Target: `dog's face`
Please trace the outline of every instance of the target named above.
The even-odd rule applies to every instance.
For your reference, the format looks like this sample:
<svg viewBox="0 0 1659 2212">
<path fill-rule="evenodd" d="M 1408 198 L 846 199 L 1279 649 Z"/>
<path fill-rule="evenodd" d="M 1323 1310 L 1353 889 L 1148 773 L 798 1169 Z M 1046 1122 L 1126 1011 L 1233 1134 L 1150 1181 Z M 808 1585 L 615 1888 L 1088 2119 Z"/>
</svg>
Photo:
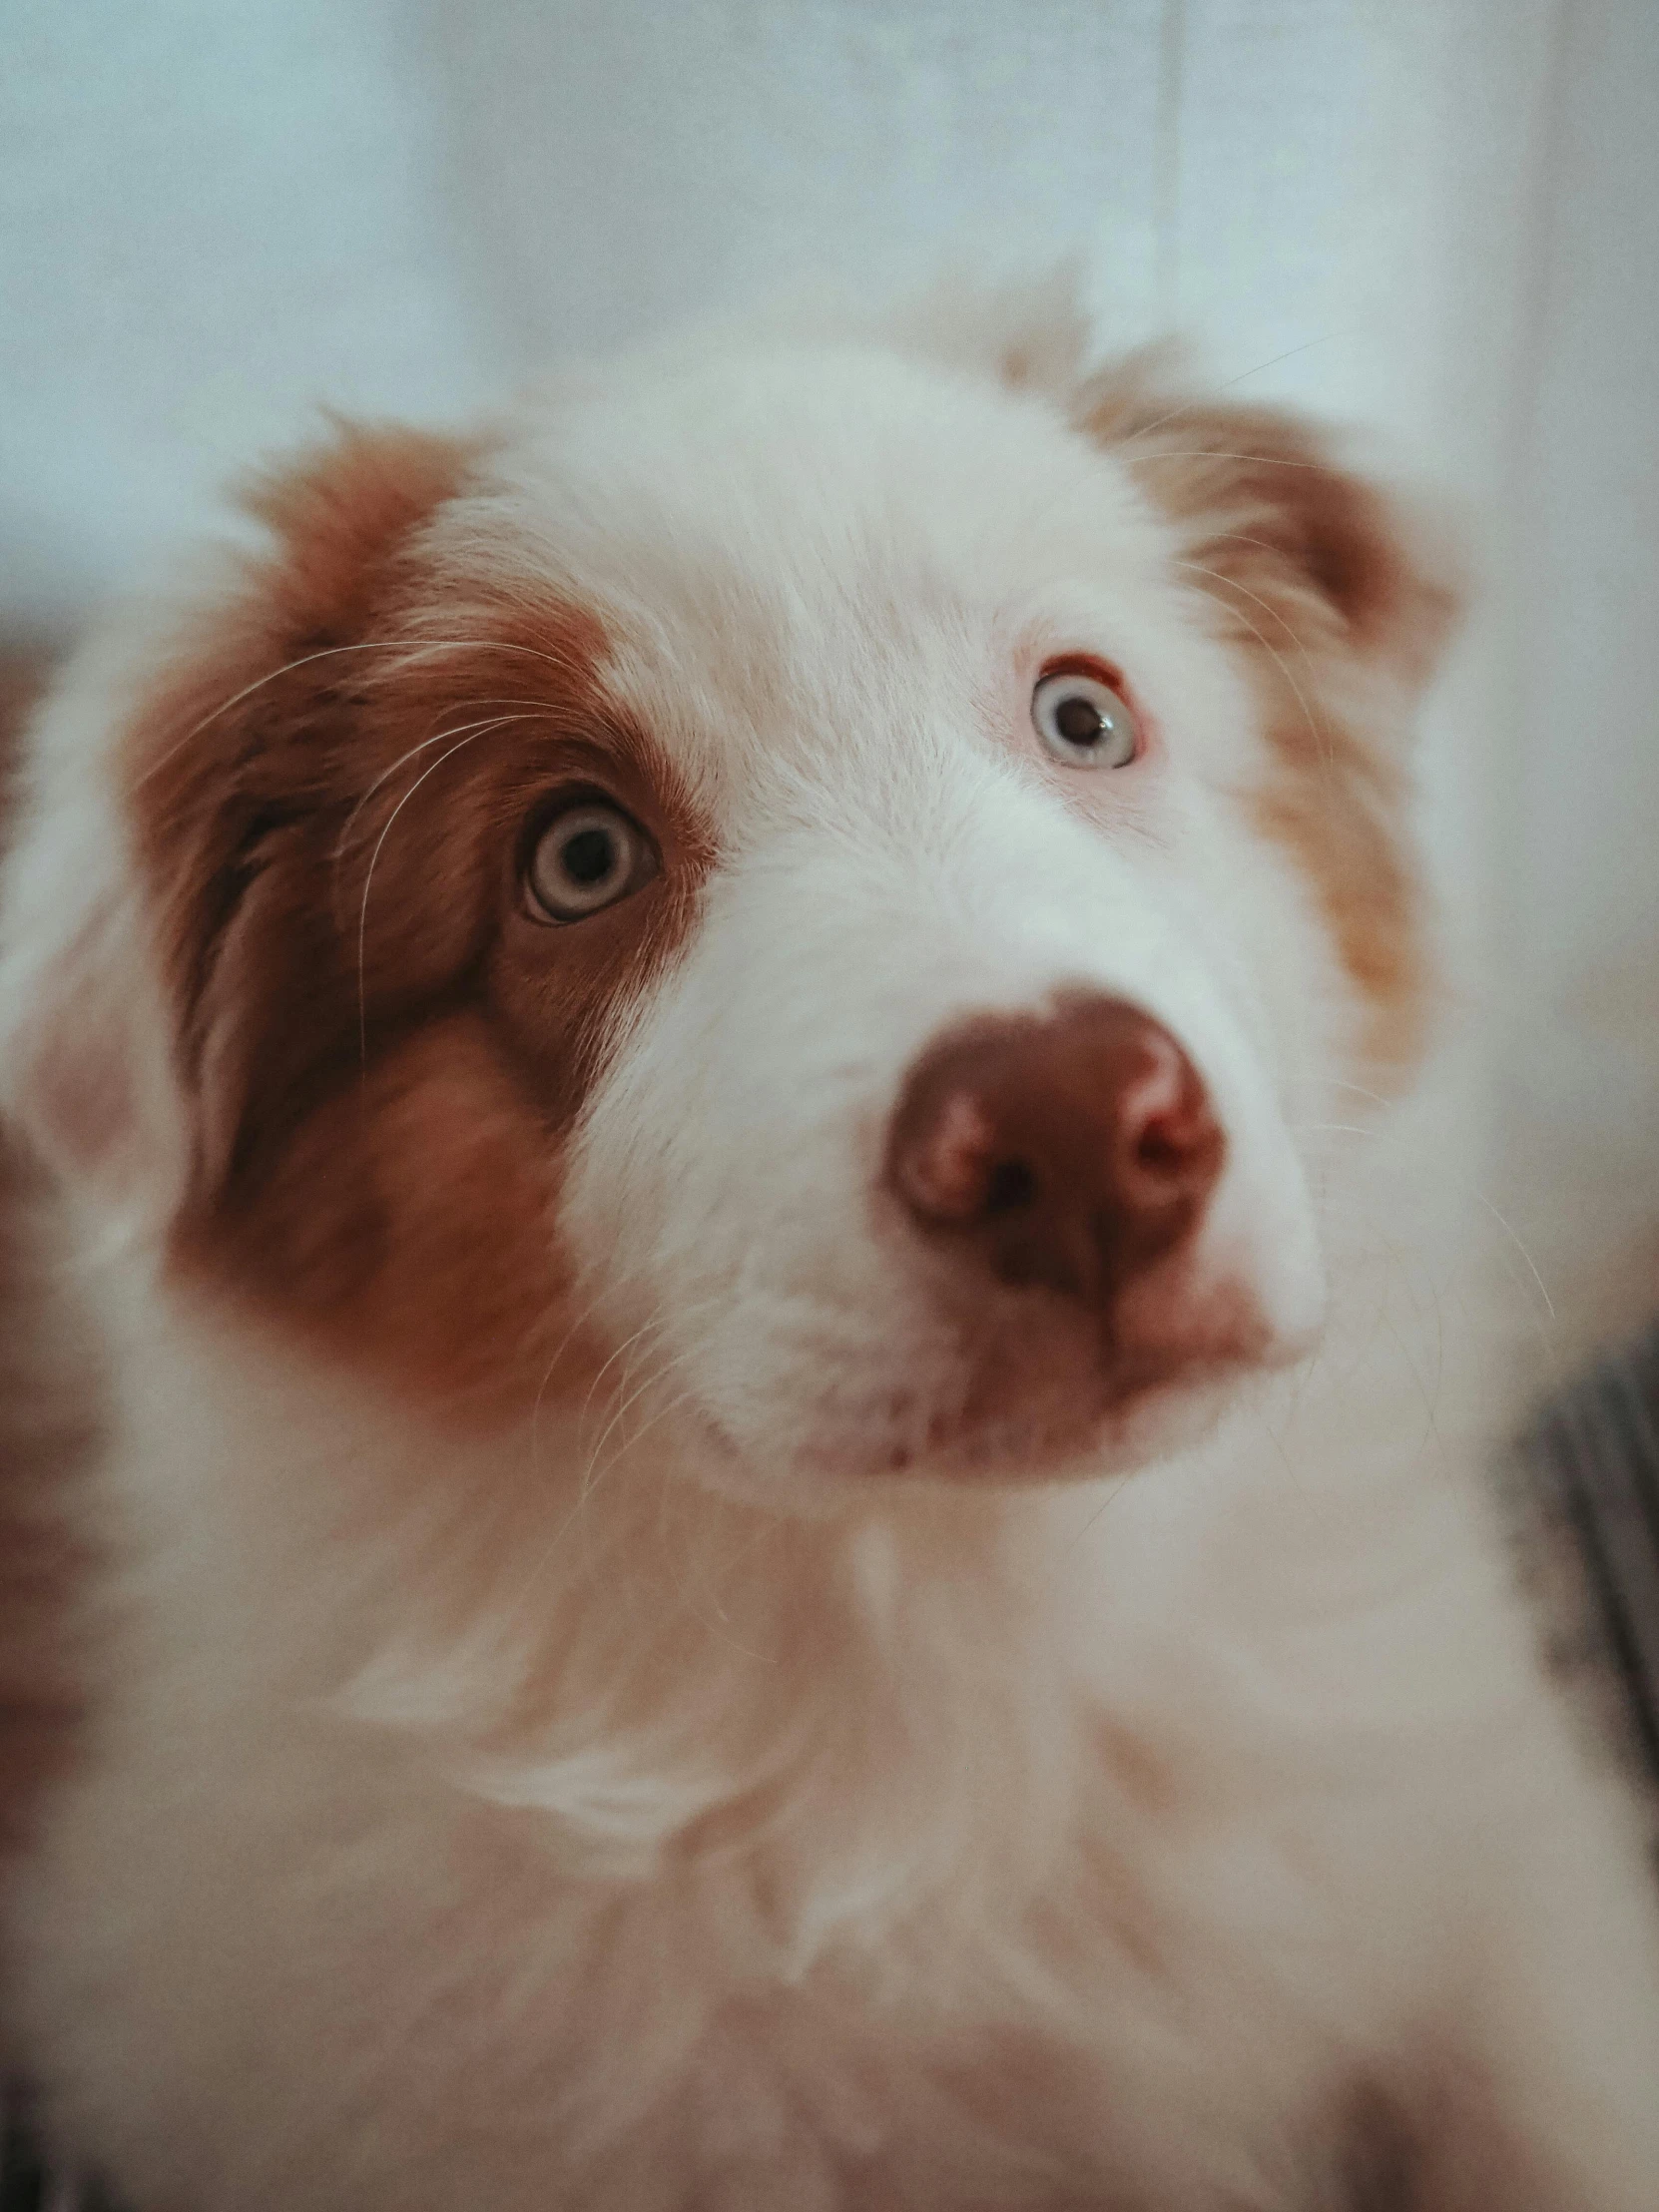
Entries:
<svg viewBox="0 0 1659 2212">
<path fill-rule="evenodd" d="M 1384 504 L 1281 417 L 1181 403 L 1135 371 L 1036 390 L 880 347 L 776 344 L 627 373 L 609 392 L 553 400 L 475 445 L 352 431 L 261 495 L 277 550 L 189 632 L 123 719 L 113 771 L 123 862 L 167 1019 L 179 1165 L 170 1268 L 458 1420 L 515 1422 L 621 1373 L 646 1375 L 637 1411 L 704 1477 L 798 1505 L 899 1474 L 1014 1479 L 1123 1466 L 1166 1446 L 1250 1371 L 1297 1357 L 1319 1327 L 1320 1242 L 1296 1135 L 1324 1075 L 1408 1059 L 1423 988 L 1402 823 L 1405 720 L 1444 608 Z M 87 1084 L 39 1051 L 44 1099 Z M 142 1117 L 138 1081 L 96 1123 Z"/>
</svg>

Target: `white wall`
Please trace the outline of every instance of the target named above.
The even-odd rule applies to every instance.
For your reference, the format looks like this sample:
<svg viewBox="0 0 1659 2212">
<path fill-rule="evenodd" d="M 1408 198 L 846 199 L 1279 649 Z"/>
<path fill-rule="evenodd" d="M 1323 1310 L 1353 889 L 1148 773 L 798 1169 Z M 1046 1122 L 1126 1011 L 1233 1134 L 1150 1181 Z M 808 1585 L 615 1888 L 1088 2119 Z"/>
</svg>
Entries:
<svg viewBox="0 0 1659 2212">
<path fill-rule="evenodd" d="M 1431 757 L 1431 828 L 1498 944 L 1519 1165 L 1574 1191 L 1609 1222 L 1659 1187 L 1659 926 L 1649 854 L 1659 815 L 1659 755 L 1648 736 L 1659 673 L 1659 494 L 1653 449 L 1659 332 L 1659 10 L 1648 0 L 10 0 L 0 23 L 0 619 L 43 613 L 144 567 L 151 547 L 206 511 L 212 484 L 262 446 L 293 434 L 314 402 L 445 417 L 542 364 L 823 272 L 882 283 L 918 263 L 1079 250 L 1105 327 L 1126 337 L 1178 322 L 1203 336 L 1218 374 L 1382 424 L 1461 489 L 1480 521 L 1488 589 Z"/>
<path fill-rule="evenodd" d="M 1648 1232 L 1659 1213 L 1659 7 L 1632 0 L 1576 0 L 1563 11 L 1553 62 L 1550 136 L 1535 179 L 1536 255 L 1523 343 L 1523 399 L 1508 520 L 1516 602 L 1508 742 L 1493 767 L 1493 783 L 1512 794 L 1504 886 L 1511 1050 L 1521 1155 L 1515 1165 L 1516 1205 L 1544 1213 L 1543 1194 L 1567 1193 L 1580 1246 L 1598 1252 L 1637 1224 L 1632 1293 L 1659 1307 L 1659 1243 Z"/>
<path fill-rule="evenodd" d="M 945 256 L 1003 259 L 1081 249 L 1106 326 L 1132 336 L 1177 320 L 1201 331 L 1229 375 L 1301 347 L 1259 384 L 1431 431 L 1443 415 L 1446 334 L 1461 286 L 1443 174 L 1471 69 L 1450 0 L 9 0 L 0 47 L 0 475 L 10 595 L 119 571 L 252 447 L 286 432 L 313 399 L 439 414 L 469 405 L 504 377 L 820 272 L 887 280 Z M 1501 8 L 1505 70 L 1534 77 L 1547 0 Z"/>
<path fill-rule="evenodd" d="M 503 358 L 465 306 L 465 240 L 449 225 L 431 152 L 441 124 L 396 0 L 7 0 L 0 12 L 0 608 L 32 609 L 134 573 L 150 546 L 202 512 L 211 486 L 328 397 L 343 405 L 442 414 L 491 390 Z"/>
</svg>

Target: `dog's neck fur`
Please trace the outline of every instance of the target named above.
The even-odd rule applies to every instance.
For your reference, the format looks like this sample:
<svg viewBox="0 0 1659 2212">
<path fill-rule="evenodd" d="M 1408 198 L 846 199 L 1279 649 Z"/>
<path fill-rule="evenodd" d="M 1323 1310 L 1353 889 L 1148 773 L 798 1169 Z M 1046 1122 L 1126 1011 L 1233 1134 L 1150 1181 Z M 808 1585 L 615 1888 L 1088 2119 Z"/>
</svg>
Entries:
<svg viewBox="0 0 1659 2212">
<path fill-rule="evenodd" d="M 1399 1208 L 1403 1183 L 1423 1223 L 1435 1215 L 1421 1132 L 1435 1127 L 1431 1104 L 1351 1145 L 1325 1204 L 1338 1251 L 1331 1335 L 1311 1369 L 1267 1383 L 1192 1453 L 1122 1481 L 1053 1490 L 891 1488 L 825 1518 L 794 1518 L 714 1495 L 679 1468 L 667 1421 L 629 1442 L 580 1394 L 542 1406 L 533 1427 L 481 1439 L 312 1367 L 214 1308 L 155 1294 L 137 1260 L 114 1270 L 129 1445 L 122 1508 L 156 1518 L 134 1533 L 206 1635 L 258 1684 L 276 1666 L 301 1701 L 418 1749 L 461 1789 L 541 1818 L 553 1854 L 588 1873 L 631 1881 L 673 1862 L 763 1846 L 781 1915 L 798 1845 L 813 1923 L 791 1929 L 799 1967 L 834 1937 L 837 1910 L 868 1948 L 923 1891 L 972 1897 L 976 1850 L 1001 1900 L 1052 1885 L 1054 1855 L 1087 1831 L 1110 1838 L 1144 1798 L 1180 1790 L 1180 1680 L 1205 1712 L 1206 1795 L 1218 1789 L 1216 1703 L 1250 1703 L 1227 1655 L 1261 1639 L 1265 1607 L 1297 1615 L 1379 1591 L 1446 1509 L 1445 1454 L 1461 1452 L 1475 1349 Z M 1106 1758 L 1076 1756 L 1085 1735 Z"/>
</svg>

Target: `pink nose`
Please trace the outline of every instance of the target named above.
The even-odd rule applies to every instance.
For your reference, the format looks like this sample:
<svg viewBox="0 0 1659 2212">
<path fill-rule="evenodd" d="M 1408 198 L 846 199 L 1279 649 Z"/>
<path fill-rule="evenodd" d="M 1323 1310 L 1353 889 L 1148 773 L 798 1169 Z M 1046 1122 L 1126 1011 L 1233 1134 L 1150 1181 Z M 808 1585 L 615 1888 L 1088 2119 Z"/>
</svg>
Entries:
<svg viewBox="0 0 1659 2212">
<path fill-rule="evenodd" d="M 985 1016 L 926 1047 L 908 1074 L 890 1125 L 884 1178 L 920 1230 L 1005 1286 L 1040 1285 L 1102 1310 L 1129 1281 L 1192 1237 L 1221 1173 L 1226 1142 L 1200 1077 L 1174 1036 L 1136 1008 L 1107 996 L 1079 993 L 1049 1016 Z"/>
</svg>

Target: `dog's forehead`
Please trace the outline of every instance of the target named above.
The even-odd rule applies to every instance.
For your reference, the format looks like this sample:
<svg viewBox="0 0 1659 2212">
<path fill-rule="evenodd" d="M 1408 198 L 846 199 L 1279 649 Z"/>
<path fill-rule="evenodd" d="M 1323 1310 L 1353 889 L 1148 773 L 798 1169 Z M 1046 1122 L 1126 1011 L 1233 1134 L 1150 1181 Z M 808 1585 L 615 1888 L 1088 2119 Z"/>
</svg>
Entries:
<svg viewBox="0 0 1659 2212">
<path fill-rule="evenodd" d="M 509 520 L 527 585 L 594 612 L 610 644 L 605 681 L 708 793 L 819 746 L 828 728 L 845 745 L 860 731 L 886 741 L 930 710 L 973 697 L 994 657 L 1081 588 L 1134 592 L 1162 559 L 1163 539 L 1125 472 L 1039 399 L 872 351 L 779 352 L 644 378 L 527 421 L 488 499 Z"/>
<path fill-rule="evenodd" d="M 1136 508 L 1128 480 L 1067 426 L 1057 408 L 1037 396 L 981 378 L 868 349 L 791 349 L 705 362 L 676 373 L 636 374 L 608 393 L 549 407 L 539 425 L 532 414 L 516 459 L 525 491 L 567 545 L 640 532 L 663 539 L 665 552 L 756 559 L 798 543 L 813 562 L 857 552 L 908 525 L 911 554 L 953 543 L 977 522 L 976 535 L 1031 521 L 1068 502 L 1079 512 Z M 1076 499 L 1080 470 L 1094 477 L 1087 499 Z"/>
</svg>

